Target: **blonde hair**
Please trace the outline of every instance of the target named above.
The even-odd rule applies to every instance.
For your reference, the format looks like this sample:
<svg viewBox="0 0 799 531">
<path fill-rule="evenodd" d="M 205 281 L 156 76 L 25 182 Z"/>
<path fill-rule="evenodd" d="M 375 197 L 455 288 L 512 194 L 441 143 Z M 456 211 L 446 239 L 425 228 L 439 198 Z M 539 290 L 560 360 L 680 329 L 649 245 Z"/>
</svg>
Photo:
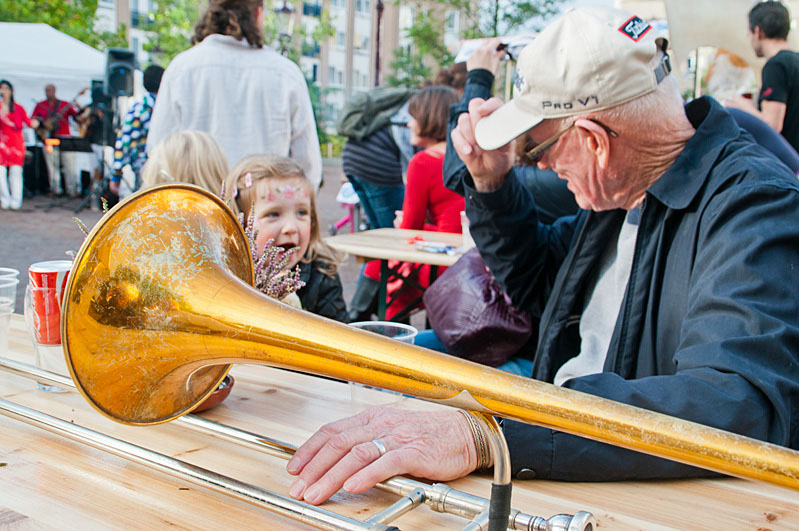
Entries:
<svg viewBox="0 0 799 531">
<path fill-rule="evenodd" d="M 313 186 L 304 173 L 301 167 L 289 158 L 268 154 L 247 156 L 238 162 L 230 172 L 225 180 L 223 200 L 228 204 L 237 216 L 242 212 L 247 217 L 255 200 L 255 182 L 264 179 L 284 180 L 289 179 L 300 179 L 306 186 L 310 197 L 311 223 L 310 239 L 306 255 L 301 259 L 301 263 L 311 263 L 316 260 L 323 264 L 318 267 L 319 271 L 331 276 L 335 274 L 341 261 L 341 255 L 325 243 L 322 239 L 319 218 L 316 205 L 316 199 Z M 244 177 L 250 173 L 251 186 L 245 186 Z"/>
<path fill-rule="evenodd" d="M 154 148 L 142 170 L 142 186 L 147 187 L 162 183 L 179 182 L 194 184 L 218 195 L 228 170 L 228 162 L 220 145 L 208 134 L 198 131 L 181 131 L 168 136 Z"/>
</svg>

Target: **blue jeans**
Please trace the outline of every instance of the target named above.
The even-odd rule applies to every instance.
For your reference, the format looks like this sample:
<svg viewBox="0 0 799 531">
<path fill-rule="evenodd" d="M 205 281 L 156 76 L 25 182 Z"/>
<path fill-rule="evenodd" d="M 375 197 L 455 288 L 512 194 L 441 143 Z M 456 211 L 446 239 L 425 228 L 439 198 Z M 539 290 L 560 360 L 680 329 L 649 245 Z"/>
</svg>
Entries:
<svg viewBox="0 0 799 531">
<path fill-rule="evenodd" d="M 353 175 L 346 175 L 359 198 L 361 205 L 369 220 L 372 228 L 392 228 L 395 217 L 395 211 L 402 209 L 404 197 L 404 185 L 392 186 L 381 186 L 370 183 Z"/>
<path fill-rule="evenodd" d="M 497 367 L 499 370 L 526 377 L 530 377 L 532 373 L 533 361 L 522 357 L 513 357 L 503 364 Z M 447 353 L 446 348 L 431 329 L 420 331 L 414 339 L 414 344 L 426 348 L 443 353 Z"/>
</svg>

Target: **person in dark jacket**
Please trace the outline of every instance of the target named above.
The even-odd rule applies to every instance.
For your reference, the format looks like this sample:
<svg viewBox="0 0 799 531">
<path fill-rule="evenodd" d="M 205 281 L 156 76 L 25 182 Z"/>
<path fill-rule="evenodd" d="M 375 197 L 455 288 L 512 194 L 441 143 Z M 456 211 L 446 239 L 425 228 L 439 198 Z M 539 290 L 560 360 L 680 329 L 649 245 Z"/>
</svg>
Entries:
<svg viewBox="0 0 799 531">
<path fill-rule="evenodd" d="M 791 448 L 799 449 L 799 284 L 795 280 L 799 259 L 799 184 L 794 174 L 745 134 L 720 104 L 707 97 L 683 104 L 665 54 L 665 43 L 646 22 L 623 11 L 587 6 L 569 11 L 540 34 L 519 56 L 517 96 L 509 102 L 476 99 L 451 114 L 457 118 L 447 156 L 459 157 L 466 166 L 445 176 L 452 187 L 464 190 L 472 234 L 486 263 L 516 305 L 540 318 L 538 349 L 533 359 L 531 378 Z M 407 472 L 439 480 L 467 475 L 479 464 L 478 436 L 458 411 L 416 413 L 376 408 L 328 425 L 300 447 L 286 469 L 298 477 L 289 493 L 317 504 L 340 488 L 357 493 L 389 476 Z M 518 477 L 586 481 L 703 476 L 711 472 L 541 427 L 507 421 L 502 425 L 510 451 L 512 473 Z M 534 199 L 515 176 L 510 141 L 519 136 L 527 143 L 528 159 L 566 179 L 582 211 L 549 225 L 539 223 Z"/>
</svg>

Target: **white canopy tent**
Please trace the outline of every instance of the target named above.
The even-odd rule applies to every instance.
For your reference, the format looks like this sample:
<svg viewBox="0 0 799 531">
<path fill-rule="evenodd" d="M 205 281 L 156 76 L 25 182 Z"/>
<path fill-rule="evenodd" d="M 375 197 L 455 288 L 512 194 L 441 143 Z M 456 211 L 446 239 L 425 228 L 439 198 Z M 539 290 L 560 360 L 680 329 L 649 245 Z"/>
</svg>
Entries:
<svg viewBox="0 0 799 531">
<path fill-rule="evenodd" d="M 0 78 L 7 79 L 13 84 L 15 99 L 30 115 L 36 102 L 44 99 L 44 86 L 50 83 L 56 85 L 58 99 L 71 101 L 80 90 L 90 86 L 93 79 L 103 79 L 105 75 L 106 54 L 45 24 L 12 23 L 0 22 L 0 48 L 5 52 L 0 55 Z M 89 92 L 79 100 L 83 104 L 91 100 Z"/>
</svg>

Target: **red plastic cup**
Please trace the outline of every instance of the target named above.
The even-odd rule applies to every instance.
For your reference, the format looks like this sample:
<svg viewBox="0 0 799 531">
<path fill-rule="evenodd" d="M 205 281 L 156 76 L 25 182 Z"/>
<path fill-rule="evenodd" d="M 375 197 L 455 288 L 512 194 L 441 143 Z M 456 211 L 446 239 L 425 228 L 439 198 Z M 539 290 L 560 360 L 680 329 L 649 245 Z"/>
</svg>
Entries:
<svg viewBox="0 0 799 531">
<path fill-rule="evenodd" d="M 37 262 L 29 267 L 29 284 L 32 289 L 30 302 L 32 317 L 33 333 L 35 342 L 40 344 L 51 345 L 61 344 L 60 327 L 60 315 L 67 279 L 73 263 L 68 260 Z"/>
</svg>

